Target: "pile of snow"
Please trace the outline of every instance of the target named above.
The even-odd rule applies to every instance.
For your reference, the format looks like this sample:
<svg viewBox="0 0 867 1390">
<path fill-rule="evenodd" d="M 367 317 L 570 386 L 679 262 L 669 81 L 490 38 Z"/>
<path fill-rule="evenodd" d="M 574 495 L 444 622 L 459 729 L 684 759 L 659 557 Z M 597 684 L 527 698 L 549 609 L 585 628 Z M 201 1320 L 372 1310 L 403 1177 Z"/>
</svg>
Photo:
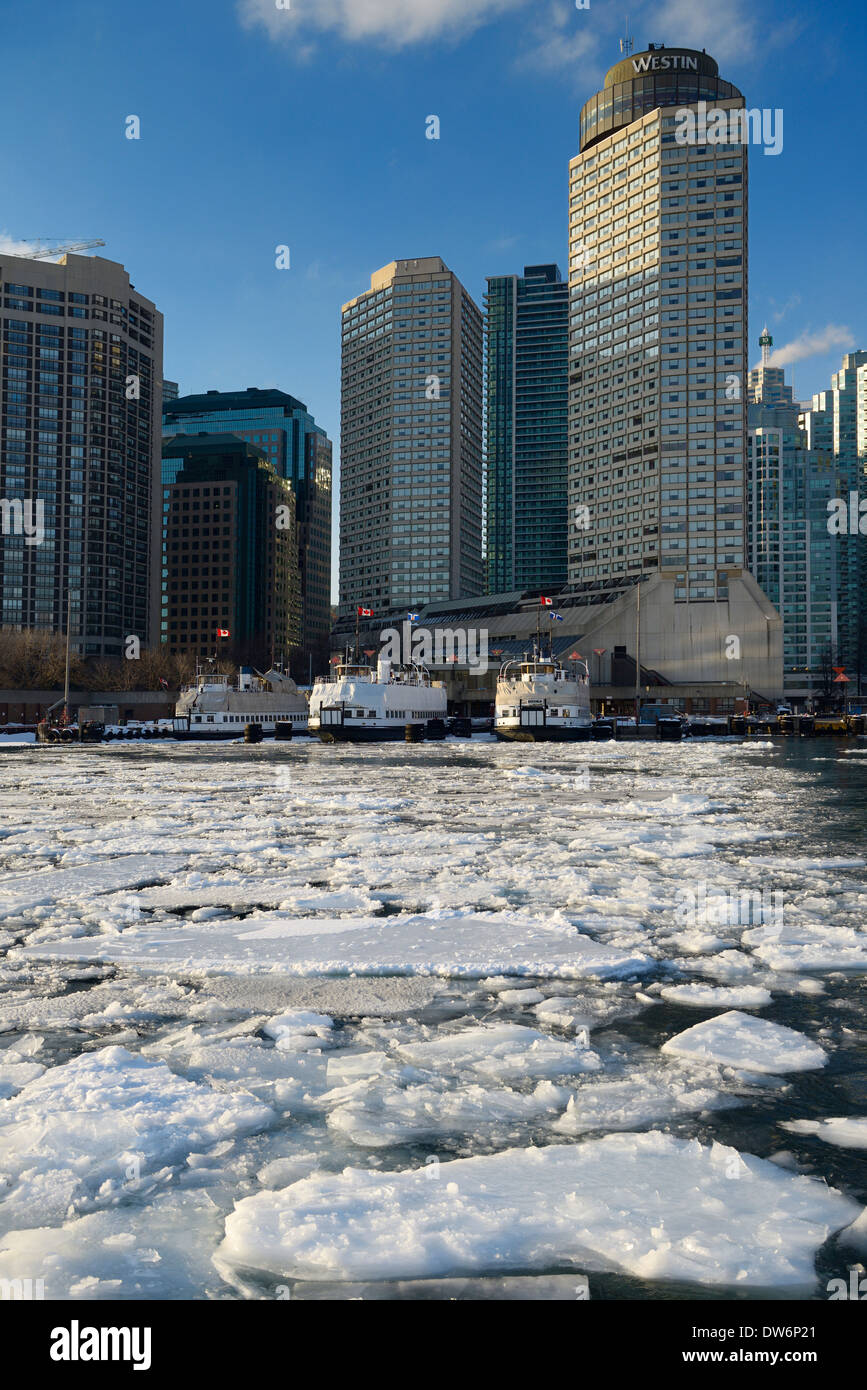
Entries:
<svg viewBox="0 0 867 1390">
<path fill-rule="evenodd" d="M 721 1145 L 708 1146 L 653 1132 L 640 1135 L 616 1135 L 573 1145 L 511 1150 L 410 1171 L 381 1173 L 353 1169 L 304 1179 L 281 1191 L 266 1191 L 241 1200 L 228 1218 L 217 1267 L 256 1270 L 296 1279 L 407 1279 L 539 1270 L 565 1264 L 586 1270 L 616 1270 L 640 1277 L 746 1288 L 807 1287 L 814 1285 L 813 1255 L 830 1233 L 853 1220 L 860 1207 L 826 1185 Z"/>
<path fill-rule="evenodd" d="M 709 1062 L 747 1072 L 775 1074 L 816 1069 L 826 1065 L 828 1058 L 824 1050 L 793 1029 L 736 1011 L 731 1011 L 695 1025 L 667 1041 L 662 1048 L 663 1052 L 704 1062 Z"/>
</svg>

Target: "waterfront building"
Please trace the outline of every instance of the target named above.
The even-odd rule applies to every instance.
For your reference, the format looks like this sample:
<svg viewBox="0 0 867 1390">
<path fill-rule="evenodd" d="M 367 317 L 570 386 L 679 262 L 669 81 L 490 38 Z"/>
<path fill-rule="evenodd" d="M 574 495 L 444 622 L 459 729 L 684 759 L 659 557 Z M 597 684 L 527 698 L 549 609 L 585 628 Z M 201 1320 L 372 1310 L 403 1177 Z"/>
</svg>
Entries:
<svg viewBox="0 0 867 1390">
<path fill-rule="evenodd" d="M 300 592 L 294 500 L 291 481 L 279 475 L 263 450 L 232 435 L 203 433 L 193 436 L 180 434 L 163 440 L 163 459 L 171 465 L 172 480 L 164 488 L 163 596 L 162 635 L 168 652 L 203 658 L 221 654 L 264 669 L 274 664 L 286 666 L 301 642 Z"/>
<path fill-rule="evenodd" d="M 627 57 L 608 72 L 603 90 L 586 102 L 580 117 L 580 152 L 570 163 L 570 409 L 569 414 L 570 584 L 587 595 L 625 587 L 657 573 L 672 578 L 675 603 L 723 603 L 744 565 L 744 508 L 747 261 L 747 149 L 743 143 L 711 144 L 696 123 L 686 128 L 678 113 L 696 114 L 701 102 L 727 113 L 744 107 L 742 93 L 719 76 L 717 63 L 705 52 L 654 45 L 645 53 Z"/>
<path fill-rule="evenodd" d="M 372 275 L 370 288 L 342 308 L 341 500 L 339 613 L 352 618 L 359 603 L 380 612 L 397 604 L 411 608 L 427 601 L 480 593 L 485 589 L 482 550 L 482 314 L 468 293 L 439 257 L 394 261 Z"/>
<path fill-rule="evenodd" d="M 845 354 L 840 370 L 832 375 L 830 388 L 815 394 L 809 407 L 801 411 L 800 422 L 805 432 L 808 447 L 836 476 L 837 497 L 844 501 L 848 514 L 852 498 L 864 499 L 867 494 L 864 475 L 867 468 L 867 350 Z M 867 538 L 860 533 L 860 518 L 856 518 L 854 530 L 847 515 L 848 524 L 832 533 L 836 559 L 837 636 L 832 646 L 833 665 L 845 667 L 849 678 L 847 694 L 858 694 L 867 673 Z"/>
<path fill-rule="evenodd" d="M 303 402 L 280 390 L 251 388 L 241 391 L 211 391 L 167 401 L 164 405 L 164 435 L 230 432 L 261 450 L 279 476 L 290 480 L 297 513 L 298 568 L 300 573 L 301 631 L 298 655 L 299 670 L 305 674 L 312 663 L 319 664 L 327 654 L 330 625 L 332 522 L 332 443 Z M 163 457 L 163 485 L 169 487 L 178 460 Z"/>
<path fill-rule="evenodd" d="M 750 571 L 783 618 L 784 694 L 799 706 L 831 693 L 835 653 L 839 650 L 837 540 L 828 530 L 828 501 L 837 495 L 840 481 L 831 453 L 808 448 L 807 435 L 798 422 L 799 408 L 781 370 L 766 366 L 770 337 L 766 330 L 762 334 L 763 366 L 751 371 L 748 422 L 747 554 Z"/>
<path fill-rule="evenodd" d="M 157 640 L 159 630 L 160 420 L 164 320 L 154 304 L 134 287 L 123 265 L 97 256 L 66 254 L 56 263 L 0 254 L 0 340 L 2 344 L 2 417 L 0 421 L 0 492 L 3 502 L 0 566 L 2 573 L 2 627 L 65 633 L 70 610 L 71 648 L 81 656 L 122 657 L 132 635 L 143 644 Z"/>
<path fill-rule="evenodd" d="M 517 589 L 560 590 L 567 578 L 567 456 L 569 287 L 555 264 L 526 266 L 522 275 L 489 277 L 486 301 L 486 456 L 487 499 L 486 552 L 487 590 L 493 594 Z"/>
</svg>

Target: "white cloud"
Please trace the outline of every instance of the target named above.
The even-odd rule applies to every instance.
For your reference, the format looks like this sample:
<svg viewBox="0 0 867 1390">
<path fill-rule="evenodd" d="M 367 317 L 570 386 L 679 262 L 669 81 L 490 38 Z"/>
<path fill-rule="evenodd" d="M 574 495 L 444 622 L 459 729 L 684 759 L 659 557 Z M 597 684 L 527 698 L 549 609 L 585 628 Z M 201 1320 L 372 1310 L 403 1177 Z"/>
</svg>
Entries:
<svg viewBox="0 0 867 1390">
<path fill-rule="evenodd" d="M 841 325 L 830 324 L 822 329 L 814 331 L 806 331 L 790 342 L 775 349 L 770 355 L 770 366 L 781 367 L 789 366 L 814 356 L 825 354 L 837 348 L 842 352 L 853 349 L 855 342 L 854 336 L 850 329 Z"/>
<path fill-rule="evenodd" d="M 529 7 L 533 0 L 287 0 L 292 8 L 278 8 L 276 0 L 239 0 L 239 14 L 246 27 L 264 26 L 272 38 L 296 39 L 300 33 L 313 30 L 335 34 L 347 41 L 371 41 L 392 49 L 400 49 L 426 40 L 461 38 L 501 15 Z"/>
<path fill-rule="evenodd" d="M 0 254 L 24 257 L 31 257 L 39 250 L 39 244 L 34 241 L 26 241 L 14 238 L 4 231 L 0 231 Z"/>
<path fill-rule="evenodd" d="M 641 22 L 647 41 L 660 42 L 671 48 L 680 47 L 704 49 L 721 63 L 735 59 L 748 60 L 756 56 L 760 46 L 766 47 L 767 30 L 759 30 L 755 9 L 743 0 L 662 0 L 657 4 L 651 5 L 646 16 L 642 9 Z M 647 44 L 636 44 L 636 51 Z"/>
</svg>

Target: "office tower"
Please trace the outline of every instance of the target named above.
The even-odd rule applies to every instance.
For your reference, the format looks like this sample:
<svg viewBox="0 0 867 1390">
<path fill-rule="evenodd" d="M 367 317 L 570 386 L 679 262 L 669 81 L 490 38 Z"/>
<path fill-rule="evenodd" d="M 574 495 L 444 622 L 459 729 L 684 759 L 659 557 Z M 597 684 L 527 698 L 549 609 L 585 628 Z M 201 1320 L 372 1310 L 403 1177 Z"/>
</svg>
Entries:
<svg viewBox="0 0 867 1390">
<path fill-rule="evenodd" d="M 785 383 L 784 369 L 770 366 L 770 355 L 773 344 L 773 338 L 765 325 L 759 340 L 761 351 L 761 364 L 748 372 L 748 402 L 759 403 L 767 407 L 777 405 L 790 407 L 794 405 L 793 388 Z"/>
<path fill-rule="evenodd" d="M 162 392 L 163 406 L 170 402 L 177 400 L 179 395 L 179 386 L 177 382 L 166 380 L 164 379 L 162 385 Z"/>
<path fill-rule="evenodd" d="M 166 402 L 164 406 L 164 433 L 230 432 L 262 449 L 279 475 L 291 480 L 297 511 L 301 606 L 301 637 L 298 667 L 306 673 L 311 659 L 319 663 L 326 657 L 331 624 L 332 471 L 332 443 L 302 402 L 280 390 L 251 388 L 235 392 L 210 391 Z M 171 483 L 172 460 L 163 464 L 163 484 Z"/>
<path fill-rule="evenodd" d="M 799 701 L 830 694 L 834 656 L 839 646 L 837 588 L 838 541 L 828 530 L 828 502 L 838 494 L 839 478 L 832 455 L 808 448 L 806 432 L 798 424 L 799 409 L 780 369 L 766 367 L 751 370 L 748 417 L 747 558 L 750 571 L 783 618 L 784 691 L 788 698 Z M 760 340 L 764 352 L 769 345 L 767 329 Z"/>
<path fill-rule="evenodd" d="M 56 264 L 0 254 L 0 337 L 2 341 L 2 424 L 0 428 L 0 493 L 3 499 L 2 570 L 2 626 L 65 633 L 71 600 L 71 648 L 81 656 L 121 657 L 127 650 L 125 639 L 133 635 L 145 642 L 156 640 L 159 620 L 159 573 L 153 554 L 160 521 L 159 477 L 163 320 L 153 303 L 136 290 L 123 266 L 103 258 L 68 254 Z"/>
<path fill-rule="evenodd" d="M 342 307 L 342 358 L 340 616 L 349 617 L 360 603 L 380 612 L 484 591 L 482 548 L 482 315 L 459 281 L 438 257 L 394 261 L 372 275 L 370 289 Z"/>
<path fill-rule="evenodd" d="M 705 53 L 656 45 L 615 65 L 607 74 L 603 90 L 584 104 L 580 125 L 580 153 L 570 163 L 569 579 L 577 594 L 603 595 L 655 574 L 673 579 L 674 603 L 726 600 L 731 576 L 740 576 L 744 562 L 744 509 L 747 262 L 747 152 L 744 143 L 712 144 L 699 117 L 707 107 L 729 113 L 744 107 L 741 92 L 719 77 L 717 63 Z"/>
<path fill-rule="evenodd" d="M 300 606 L 294 502 L 291 483 L 277 473 L 264 451 L 229 434 L 203 434 L 192 436 L 180 434 L 163 441 L 163 459 L 178 466 L 165 491 L 163 638 L 170 653 L 202 657 L 223 654 L 260 666 L 286 663 L 300 642 Z"/>
<path fill-rule="evenodd" d="M 811 405 L 801 412 L 800 419 L 810 450 L 826 459 L 837 475 L 837 496 L 846 502 L 847 514 L 851 509 L 851 498 L 864 498 L 867 463 L 867 432 L 864 427 L 867 386 L 867 350 L 844 354 L 841 369 L 832 375 L 830 389 L 814 394 Z M 848 525 L 838 531 L 832 530 L 837 570 L 837 642 L 833 664 L 846 667 L 850 678 L 850 694 L 862 683 L 867 666 L 867 541 L 860 531 L 860 518 L 856 518 L 853 530 L 851 517 L 847 516 Z"/>
<path fill-rule="evenodd" d="M 567 572 L 567 457 L 569 288 L 555 264 L 525 267 L 523 275 L 489 277 L 486 301 L 487 392 L 486 401 L 487 549 L 487 587 L 490 594 L 532 589 L 557 592 L 565 585 Z"/>
</svg>

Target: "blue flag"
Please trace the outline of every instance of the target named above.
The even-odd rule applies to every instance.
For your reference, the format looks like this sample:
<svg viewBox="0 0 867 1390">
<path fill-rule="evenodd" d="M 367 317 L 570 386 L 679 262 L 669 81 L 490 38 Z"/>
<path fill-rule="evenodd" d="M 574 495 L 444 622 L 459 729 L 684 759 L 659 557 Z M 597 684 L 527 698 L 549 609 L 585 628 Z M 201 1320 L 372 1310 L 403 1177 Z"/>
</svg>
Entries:
<svg viewBox="0 0 867 1390">
<path fill-rule="evenodd" d="M 419 621 L 420 615 L 416 613 L 408 613 L 408 622 L 413 623 Z"/>
</svg>

